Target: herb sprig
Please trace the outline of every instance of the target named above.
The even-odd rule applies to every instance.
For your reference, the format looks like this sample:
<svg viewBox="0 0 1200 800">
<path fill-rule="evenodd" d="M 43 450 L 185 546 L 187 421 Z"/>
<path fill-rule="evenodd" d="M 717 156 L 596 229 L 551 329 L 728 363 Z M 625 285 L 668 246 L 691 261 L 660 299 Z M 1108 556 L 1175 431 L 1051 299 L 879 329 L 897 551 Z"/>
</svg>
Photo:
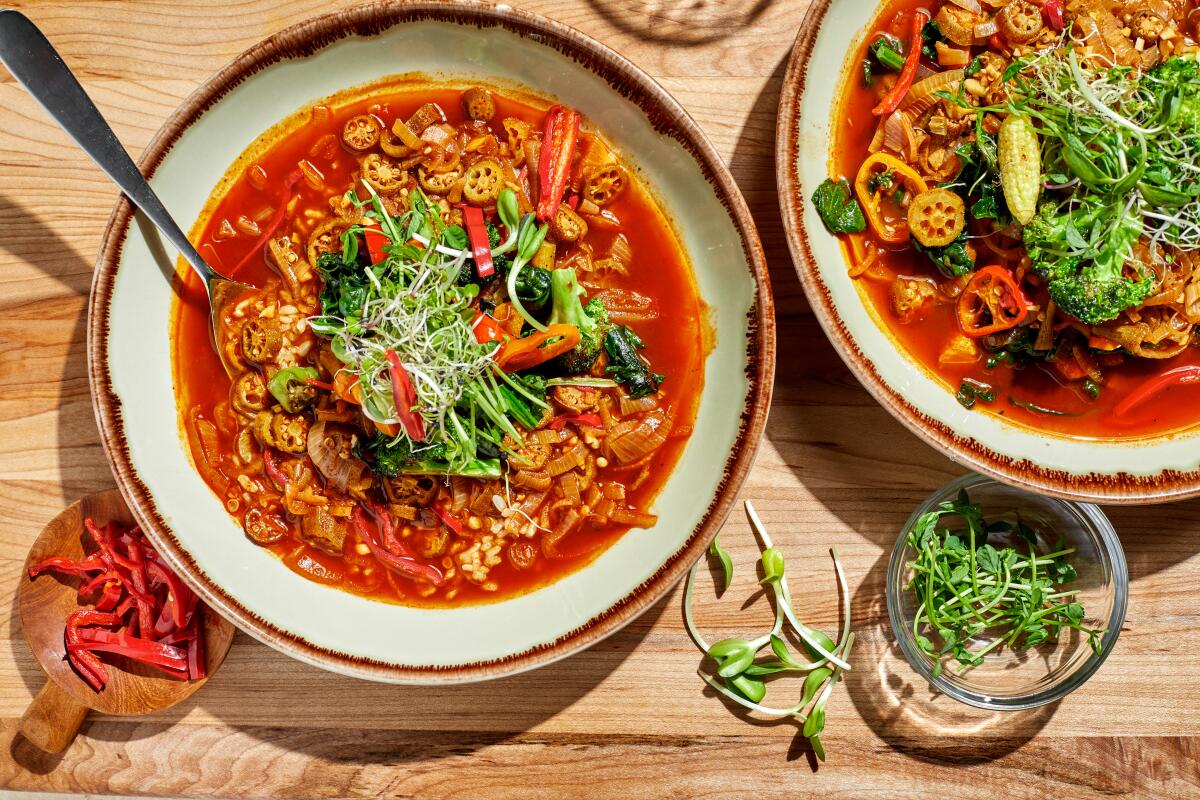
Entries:
<svg viewBox="0 0 1200 800">
<path fill-rule="evenodd" d="M 965 489 L 956 498 L 921 516 L 908 534 L 908 546 L 918 555 L 907 565 L 913 575 L 906 588 L 913 593 L 917 607 L 912 627 L 915 643 L 934 663 L 935 678 L 943 672 L 946 656 L 959 664 L 960 674 L 983 663 L 985 655 L 1003 646 L 1023 650 L 1057 640 L 1063 629 L 1074 629 L 1087 636 L 1092 651 L 1100 653 L 1103 630 L 1084 626 L 1085 608 L 1076 598 L 1080 592 L 1061 588 L 1078 577 L 1067 558 L 1076 552 L 1060 543 L 1049 553 L 1037 554 L 1037 532 L 1018 517 L 986 522 L 981 506 L 971 503 Z M 1024 552 L 1016 546 L 996 547 L 988 541 L 992 536 L 1009 536 L 1025 544 Z M 938 525 L 946 518 L 959 518 L 962 526 L 953 530 Z M 928 637 L 934 636 L 941 642 L 937 645 Z"/>
<path fill-rule="evenodd" d="M 775 614 L 774 624 L 768 632 L 754 639 L 728 638 L 709 644 L 693 621 L 692 601 L 699 562 L 693 566 L 687 578 L 683 603 L 686 626 L 693 641 L 716 665 L 715 671 L 700 667 L 697 672 L 714 690 L 736 703 L 771 719 L 796 719 L 818 758 L 826 759 L 820 736 L 825 724 L 827 702 L 843 672 L 850 669 L 848 661 L 855 637 L 850 628 L 850 596 L 841 562 L 835 548 L 831 552 L 842 601 L 843 626 L 836 644 L 825 632 L 803 624 L 795 614 L 785 572 L 785 560 L 781 551 L 775 547 L 751 503 L 747 501 L 745 507 L 760 544 L 763 577 L 759 583 L 771 589 Z M 761 705 L 767 690 L 766 681 L 786 673 L 807 673 L 798 703 L 785 709 Z M 729 587 L 733 573 L 733 561 L 715 538 L 708 552 L 722 566 L 721 595 Z M 791 654 L 784 636 L 786 629 L 798 637 L 811 660 L 805 661 Z M 759 653 L 767 647 L 771 655 L 760 659 Z"/>
</svg>

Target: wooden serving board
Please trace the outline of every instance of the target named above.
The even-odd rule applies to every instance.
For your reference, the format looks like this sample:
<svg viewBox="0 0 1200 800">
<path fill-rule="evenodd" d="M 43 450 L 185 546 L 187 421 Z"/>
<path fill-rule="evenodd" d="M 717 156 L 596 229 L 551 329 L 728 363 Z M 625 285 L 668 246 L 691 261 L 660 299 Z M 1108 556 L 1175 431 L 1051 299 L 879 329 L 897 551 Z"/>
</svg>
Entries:
<svg viewBox="0 0 1200 800">
<path fill-rule="evenodd" d="M 836 593 L 826 549 L 838 545 L 852 583 L 857 668 L 831 702 L 825 743 L 830 759 L 814 773 L 794 726 L 749 724 L 706 689 L 694 673 L 700 658 L 683 631 L 679 589 L 625 631 L 579 656 L 524 676 L 481 685 L 439 689 L 389 687 L 343 678 L 294 662 L 240 634 L 221 671 L 201 693 L 167 712 L 142 720 L 94 717 L 62 758 L 47 757 L 15 738 L 16 721 L 43 679 L 12 615 L 13 598 L 29 544 L 50 518 L 81 495 L 113 485 L 92 415 L 85 368 L 84 310 L 95 253 L 117 193 L 7 75 L 0 76 L 0 604 L 9 618 L 0 635 L 0 788 L 79 793 L 291 797 L 859 797 L 1193 798 L 1200 791 L 1200 503 L 1110 512 L 1126 546 L 1133 583 L 1128 619 L 1115 653 L 1085 688 L 1055 707 L 1009 715 L 974 712 L 932 696 L 891 645 L 882 595 L 887 555 L 914 504 L 962 470 L 920 442 L 878 407 L 845 369 L 808 311 L 784 241 L 777 204 L 773 159 L 776 106 L 789 51 L 807 0 L 536 0 L 517 4 L 569 23 L 616 48 L 658 79 L 690 111 L 724 155 L 756 215 L 770 263 L 779 312 L 780 353 L 776 399 L 757 464 L 745 488 L 786 553 L 802 618 L 829 628 L 835 622 Z M 143 1 L 17 0 L 16 4 L 47 32 L 135 156 L 183 97 L 241 50 L 294 21 L 348 4 L 339 0 Z M 741 568 L 728 603 L 705 602 L 698 616 L 713 633 L 745 631 L 738 599 L 750 595 L 755 551 L 745 517 L 735 512 L 721 537 Z M 744 617 L 766 618 L 760 602 Z"/>
</svg>

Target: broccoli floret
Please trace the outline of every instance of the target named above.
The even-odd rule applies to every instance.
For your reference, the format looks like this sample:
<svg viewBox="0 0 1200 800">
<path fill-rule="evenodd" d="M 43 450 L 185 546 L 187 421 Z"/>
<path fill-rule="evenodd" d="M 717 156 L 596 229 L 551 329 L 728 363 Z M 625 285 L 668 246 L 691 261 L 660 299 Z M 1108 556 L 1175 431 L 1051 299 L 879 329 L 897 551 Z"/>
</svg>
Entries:
<svg viewBox="0 0 1200 800">
<path fill-rule="evenodd" d="M 366 456 L 375 472 L 380 475 L 391 477 L 401 474 L 420 474 L 459 475 L 489 479 L 498 479 L 501 475 L 500 461 L 496 458 L 473 459 L 461 469 L 453 469 L 446 459 L 446 447 L 441 444 L 422 446 L 414 452 L 411 441 L 403 437 L 393 439 L 378 432 L 362 449 L 361 455 Z"/>
<path fill-rule="evenodd" d="M 1087 324 L 1099 324 L 1116 318 L 1123 310 L 1140 304 L 1154 289 L 1154 275 L 1131 259 L 1132 247 L 1142 234 L 1142 223 L 1138 216 L 1099 201 L 1086 200 L 1074 207 L 1061 208 L 1054 202 L 1043 203 L 1037 216 L 1024 230 L 1024 243 L 1037 273 L 1047 280 L 1047 288 L 1059 309 Z"/>
<path fill-rule="evenodd" d="M 587 374 L 600 354 L 605 338 L 612 327 L 606 307 L 598 298 L 594 298 L 585 306 L 580 302 L 585 292 L 579 283 L 574 269 L 554 269 L 551 274 L 551 296 L 553 304 L 549 324 L 571 324 L 580 331 L 580 342 L 573 350 L 555 359 L 555 366 L 566 374 L 575 375 Z"/>
</svg>

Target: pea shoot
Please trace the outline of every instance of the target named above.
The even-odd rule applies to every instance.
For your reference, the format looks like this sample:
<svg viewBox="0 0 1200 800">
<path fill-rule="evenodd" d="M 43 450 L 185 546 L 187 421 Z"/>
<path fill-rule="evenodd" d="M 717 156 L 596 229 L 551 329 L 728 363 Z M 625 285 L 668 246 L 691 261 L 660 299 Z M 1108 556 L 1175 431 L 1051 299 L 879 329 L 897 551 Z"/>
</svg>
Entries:
<svg viewBox="0 0 1200 800">
<path fill-rule="evenodd" d="M 769 631 L 754 639 L 728 638 L 709 644 L 693 621 L 692 601 L 699 562 L 690 570 L 685 586 L 684 603 L 685 622 L 691 638 L 716 668 L 708 668 L 707 662 L 698 669 L 700 676 L 717 692 L 744 707 L 775 720 L 796 719 L 818 758 L 825 760 L 825 752 L 820 737 L 825 725 L 826 705 L 843 672 L 851 668 L 848 661 L 854 638 L 850 628 L 850 596 L 841 562 L 835 548 L 830 551 L 842 600 L 841 611 L 843 626 L 836 644 L 825 632 L 803 624 L 795 614 L 785 572 L 785 560 L 782 551 L 775 547 L 751 503 L 747 501 L 745 507 L 760 544 L 761 584 L 770 588 L 776 617 Z M 798 702 L 790 707 L 782 708 L 762 705 L 770 678 L 789 673 L 807 673 Z M 715 538 L 708 552 L 721 566 L 720 594 L 728 589 L 733 575 L 733 560 Z M 787 631 L 799 638 L 810 661 L 794 656 L 783 636 Z M 771 654 L 758 655 L 767 647 Z"/>
<path fill-rule="evenodd" d="M 908 544 L 917 557 L 907 565 L 913 575 L 906 588 L 913 593 L 917 607 L 913 623 L 914 640 L 923 653 L 935 662 L 934 677 L 943 673 L 946 660 L 957 662 L 960 674 L 982 664 L 987 654 L 1004 646 L 1023 651 L 1058 639 L 1063 629 L 1074 629 L 1087 637 L 1090 647 L 1099 654 L 1104 630 L 1085 626 L 1085 607 L 1075 599 L 1080 592 L 1061 588 L 1078 577 L 1068 559 L 1076 550 L 1057 545 L 1052 552 L 1037 554 L 1038 533 L 1018 517 L 986 522 L 981 506 L 971 503 L 966 491 L 920 517 L 908 534 Z M 1019 544 L 998 547 L 989 542 L 990 537 L 1009 537 Z M 945 518 L 958 518 L 961 528 L 938 527 Z"/>
</svg>

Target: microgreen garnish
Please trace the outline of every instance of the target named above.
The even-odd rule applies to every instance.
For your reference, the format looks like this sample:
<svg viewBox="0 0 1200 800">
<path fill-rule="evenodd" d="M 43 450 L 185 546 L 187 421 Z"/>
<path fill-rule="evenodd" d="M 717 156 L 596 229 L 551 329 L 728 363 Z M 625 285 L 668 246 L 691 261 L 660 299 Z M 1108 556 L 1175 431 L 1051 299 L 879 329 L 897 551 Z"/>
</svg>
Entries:
<svg viewBox="0 0 1200 800">
<path fill-rule="evenodd" d="M 518 276 L 526 264 L 533 259 L 548 233 L 548 225 L 537 226 L 534 214 L 527 214 L 521 219 L 517 228 L 516 247 L 516 255 L 510 268 L 507 280 L 507 287 L 510 300 L 513 306 L 530 326 L 540 331 L 546 331 L 547 327 L 527 311 L 521 302 L 517 288 Z"/>
<path fill-rule="evenodd" d="M 1078 575 L 1067 559 L 1076 551 L 1058 544 L 1051 552 L 1037 554 L 1038 532 L 1016 515 L 987 522 L 980 506 L 972 503 L 964 489 L 954 500 L 944 501 L 937 509 L 922 515 L 907 534 L 908 544 L 917 557 L 907 565 L 913 575 L 906 588 L 913 593 L 917 607 L 913 622 L 913 637 L 919 649 L 934 661 L 933 676 L 942 674 L 947 657 L 960 665 L 960 673 L 982 664 L 986 655 L 1004 645 L 1021 651 L 1057 639 L 1063 628 L 1074 629 L 1087 636 L 1091 648 L 1099 654 L 1104 630 L 1084 626 L 1085 610 L 1075 599 L 1079 591 L 1061 589 Z M 993 537 L 1006 537 L 1016 543 L 998 548 L 988 540 Z M 938 525 L 948 518 L 957 518 L 961 524 L 953 529 Z"/>
<path fill-rule="evenodd" d="M 716 664 L 715 672 L 701 666 L 698 673 L 715 691 L 734 702 L 771 719 L 797 719 L 818 758 L 824 761 L 825 753 L 820 737 L 825 725 L 825 707 L 843 671 L 851 669 L 847 661 L 855 638 L 850 629 L 850 594 L 837 550 L 831 552 L 842 601 L 843 628 L 836 644 L 825 632 L 803 625 L 795 614 L 785 574 L 784 555 L 773 544 L 751 503 L 746 501 L 745 507 L 760 544 L 761 583 L 771 588 L 775 613 L 774 623 L 768 632 L 752 640 L 735 637 L 709 644 L 694 624 L 692 602 L 699 562 L 690 571 L 685 585 L 684 604 L 685 623 L 691 637 L 701 651 Z M 807 673 L 799 702 L 791 707 L 779 708 L 761 705 L 767 691 L 766 680 L 785 673 Z M 714 539 L 709 552 L 722 563 L 724 586 L 727 590 L 732 577 L 733 565 L 729 556 Z M 801 661 L 793 656 L 784 637 L 785 628 L 799 638 L 812 661 Z M 758 654 L 766 647 L 772 656 L 760 659 Z"/>
</svg>

